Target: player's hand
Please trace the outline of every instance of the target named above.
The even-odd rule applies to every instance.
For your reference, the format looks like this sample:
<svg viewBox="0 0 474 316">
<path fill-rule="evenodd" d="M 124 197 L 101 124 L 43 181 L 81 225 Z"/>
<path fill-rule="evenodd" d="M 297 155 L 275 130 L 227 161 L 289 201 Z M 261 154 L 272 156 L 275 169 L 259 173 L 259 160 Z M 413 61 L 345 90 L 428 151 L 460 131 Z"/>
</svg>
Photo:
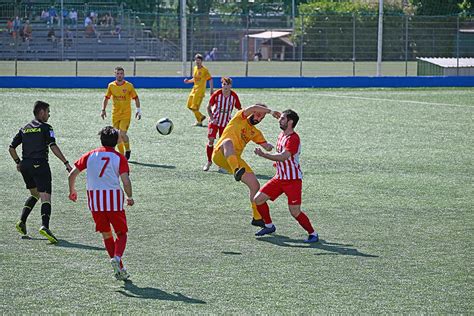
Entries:
<svg viewBox="0 0 474 316">
<path fill-rule="evenodd" d="M 266 143 L 261 145 L 266 151 L 271 151 L 274 147 L 273 145 L 269 143 Z"/>
<path fill-rule="evenodd" d="M 133 206 L 134 205 L 134 201 L 133 198 L 128 198 L 127 196 L 127 205 L 129 206 Z"/>
<path fill-rule="evenodd" d="M 74 191 L 70 192 L 69 197 L 70 200 L 74 202 L 78 201 L 77 200 L 77 193 L 74 189 Z"/>
<path fill-rule="evenodd" d="M 272 111 L 272 116 L 277 119 L 279 119 L 281 116 L 281 112 L 277 111 Z"/>
<path fill-rule="evenodd" d="M 102 110 L 100 115 L 102 119 L 106 119 L 104 118 L 108 115 L 106 115 L 106 111 L 104 110 Z"/>
<path fill-rule="evenodd" d="M 137 108 L 136 110 L 135 119 L 136 117 L 139 121 L 141 118 L 141 108 Z"/>
<path fill-rule="evenodd" d="M 263 152 L 261 148 L 257 147 L 256 149 L 255 147 L 254 153 L 259 156 L 262 157 L 264 157 L 265 153 Z"/>
<path fill-rule="evenodd" d="M 72 170 L 72 168 L 68 162 L 65 166 L 66 166 L 66 169 L 69 174 Z"/>
<path fill-rule="evenodd" d="M 190 81 L 190 79 L 189 81 L 186 77 L 183 82 L 185 83 L 189 83 Z"/>
</svg>

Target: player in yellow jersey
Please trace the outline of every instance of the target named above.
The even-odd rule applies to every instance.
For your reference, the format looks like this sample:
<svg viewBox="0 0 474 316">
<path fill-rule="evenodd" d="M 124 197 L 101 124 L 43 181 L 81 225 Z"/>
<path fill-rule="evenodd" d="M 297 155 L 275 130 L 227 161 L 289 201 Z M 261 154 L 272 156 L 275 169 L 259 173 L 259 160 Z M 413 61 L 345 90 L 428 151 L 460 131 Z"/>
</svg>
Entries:
<svg viewBox="0 0 474 316">
<path fill-rule="evenodd" d="M 256 208 L 256 204 L 252 202 L 255 195 L 260 190 L 260 184 L 249 165 L 241 158 L 242 153 L 246 145 L 251 141 L 256 143 L 269 152 L 273 149 L 273 145 L 267 142 L 262 133 L 255 125 L 262 121 L 267 113 L 278 119 L 281 113 L 270 109 L 265 104 L 256 104 L 237 112 L 227 125 L 215 147 L 212 157 L 214 163 L 234 175 L 235 180 L 244 182 L 249 187 L 249 197 L 252 204 L 253 218 L 251 224 L 255 226 L 264 227 L 264 223 Z"/>
<path fill-rule="evenodd" d="M 184 83 L 192 83 L 194 84 L 187 101 L 187 106 L 194 114 L 196 118 L 196 122 L 193 126 L 203 126 L 202 122 L 207 118 L 199 111 L 202 102 L 205 94 L 206 86 L 207 81 L 209 81 L 210 93 L 212 95 L 214 91 L 213 83 L 211 75 L 208 69 L 202 64 L 204 58 L 199 54 L 195 54 L 195 61 L 196 65 L 193 70 L 193 79 L 184 79 Z"/>
<path fill-rule="evenodd" d="M 112 125 L 119 130 L 119 138 L 117 146 L 118 150 L 121 154 L 125 154 L 127 160 L 130 159 L 131 152 L 130 147 L 129 138 L 127 134 L 131 120 L 131 99 L 135 99 L 136 111 L 135 117 L 139 120 L 141 119 L 141 110 L 140 101 L 133 85 L 124 79 L 124 69 L 120 66 L 115 68 L 115 74 L 116 80 L 110 83 L 109 83 L 107 91 L 104 97 L 101 114 L 100 114 L 103 120 L 106 116 L 106 109 L 109 100 L 112 96 L 113 105 L 112 110 Z"/>
</svg>

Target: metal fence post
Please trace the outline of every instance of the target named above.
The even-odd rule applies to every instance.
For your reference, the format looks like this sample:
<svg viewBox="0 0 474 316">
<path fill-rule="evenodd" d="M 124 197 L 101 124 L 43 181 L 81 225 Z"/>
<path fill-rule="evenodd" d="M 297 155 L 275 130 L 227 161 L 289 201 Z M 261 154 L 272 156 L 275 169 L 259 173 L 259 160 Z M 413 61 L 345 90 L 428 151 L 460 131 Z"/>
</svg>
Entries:
<svg viewBox="0 0 474 316">
<path fill-rule="evenodd" d="M 245 77 L 248 77 L 248 70 L 249 64 L 248 64 L 249 46 L 249 12 L 247 12 L 246 21 L 246 25 L 245 46 L 245 60 L 246 64 L 245 71 Z"/>
<path fill-rule="evenodd" d="M 74 39 L 76 60 L 75 61 L 75 75 L 77 78 L 78 74 L 78 24 L 76 21 L 75 33 L 75 37 Z"/>
<path fill-rule="evenodd" d="M 352 13 L 353 23 L 353 53 L 352 59 L 353 63 L 353 76 L 357 75 L 356 74 L 356 22 L 355 13 Z"/>
<path fill-rule="evenodd" d="M 406 15 L 404 16 L 405 22 L 405 76 L 408 76 L 408 39 L 408 16 Z"/>
<path fill-rule="evenodd" d="M 190 53 L 189 51 L 190 57 L 190 73 L 192 77 L 193 75 L 193 64 L 194 58 L 193 54 L 194 50 L 194 42 L 193 38 L 194 32 L 194 16 L 193 14 L 189 14 L 190 22 L 190 31 L 189 29 L 190 34 L 189 39 L 190 37 Z M 187 22 L 188 21 L 184 22 L 187 23 Z"/>
<path fill-rule="evenodd" d="M 299 56 L 300 62 L 300 77 L 303 77 L 303 55 L 304 37 L 304 23 L 303 16 L 302 14 L 300 15 L 301 21 L 301 33 L 300 50 L 300 58 Z"/>
<path fill-rule="evenodd" d="M 458 15 L 457 18 L 457 28 L 456 45 L 456 55 L 457 61 L 457 76 L 459 76 L 459 51 L 460 33 L 460 20 Z"/>
</svg>

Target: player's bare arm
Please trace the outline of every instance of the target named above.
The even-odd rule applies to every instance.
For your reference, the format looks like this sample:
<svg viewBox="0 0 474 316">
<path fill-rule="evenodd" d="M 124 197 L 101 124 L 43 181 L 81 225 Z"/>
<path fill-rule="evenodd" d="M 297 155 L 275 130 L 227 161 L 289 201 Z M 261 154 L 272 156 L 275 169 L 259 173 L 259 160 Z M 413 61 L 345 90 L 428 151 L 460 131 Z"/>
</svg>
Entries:
<svg viewBox="0 0 474 316">
<path fill-rule="evenodd" d="M 69 199 L 74 202 L 78 201 L 77 200 L 77 192 L 75 188 L 75 182 L 77 177 L 81 171 L 74 166 L 72 170 L 69 174 L 68 178 L 69 190 Z"/>
<path fill-rule="evenodd" d="M 273 161 L 278 161 L 282 162 L 290 158 L 291 157 L 291 153 L 290 152 L 286 150 L 280 153 L 267 153 L 263 152 L 261 148 L 255 148 L 254 153 L 259 156 L 267 159 Z"/>
<path fill-rule="evenodd" d="M 210 92 L 211 96 L 214 92 L 214 87 L 212 77 L 209 81 Z"/>
<path fill-rule="evenodd" d="M 135 99 L 136 108 L 136 112 L 135 117 L 136 118 L 139 120 L 141 119 L 141 105 L 138 95 Z"/>
<path fill-rule="evenodd" d="M 127 205 L 131 206 L 134 205 L 134 201 L 132 197 L 132 185 L 128 173 L 122 173 L 120 176 L 120 177 L 122 181 L 125 193 L 127 197 Z"/>
<path fill-rule="evenodd" d="M 102 119 L 106 119 L 104 118 L 108 115 L 106 115 L 106 108 L 108 104 L 109 99 L 106 97 L 105 96 L 103 102 L 102 106 L 101 113 L 100 115 Z"/>
<path fill-rule="evenodd" d="M 73 169 L 72 168 L 67 160 L 62 153 L 57 144 L 52 144 L 51 143 L 50 148 L 53 153 L 65 166 L 67 171 L 69 172 Z"/>
<path fill-rule="evenodd" d="M 281 113 L 277 111 L 274 111 L 271 109 L 262 104 L 255 104 L 244 109 L 244 115 L 248 117 L 249 116 L 252 114 L 257 113 L 271 114 L 274 118 L 279 119 L 281 115 Z"/>
<path fill-rule="evenodd" d="M 190 84 L 188 83 L 194 83 L 194 78 L 190 79 L 185 78 L 184 81 L 184 83 Z"/>
<path fill-rule="evenodd" d="M 9 147 L 9 152 L 14 161 L 15 161 L 16 165 L 17 171 L 20 171 L 20 164 L 21 160 L 18 155 L 15 148 L 11 147 Z"/>
</svg>

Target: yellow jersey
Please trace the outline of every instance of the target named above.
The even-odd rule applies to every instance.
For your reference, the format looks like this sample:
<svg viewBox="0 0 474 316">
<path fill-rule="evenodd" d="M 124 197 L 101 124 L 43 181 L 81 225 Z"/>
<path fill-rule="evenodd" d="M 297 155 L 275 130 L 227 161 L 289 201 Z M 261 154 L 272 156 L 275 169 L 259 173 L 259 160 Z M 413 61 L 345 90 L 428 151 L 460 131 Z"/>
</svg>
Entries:
<svg viewBox="0 0 474 316">
<path fill-rule="evenodd" d="M 119 86 L 116 81 L 109 83 L 107 91 L 105 97 L 108 99 L 112 98 L 113 103 L 112 114 L 119 115 L 127 115 L 131 114 L 131 99 L 136 99 L 138 96 L 133 85 L 129 82 L 124 80 L 124 82 Z"/>
<path fill-rule="evenodd" d="M 252 141 L 258 144 L 266 143 L 266 140 L 263 135 L 261 131 L 253 125 L 248 122 L 247 118 L 244 114 L 244 110 L 239 110 L 235 115 L 230 121 L 224 130 L 218 141 L 216 145 L 217 150 L 225 139 L 231 139 L 233 144 L 236 155 L 239 156 L 241 155 L 245 147 L 248 142 Z"/>
<path fill-rule="evenodd" d="M 207 81 L 212 79 L 211 74 L 210 74 L 208 69 L 204 66 L 203 65 L 200 69 L 196 66 L 194 66 L 193 74 L 194 84 L 191 93 L 192 94 L 199 97 L 200 96 L 204 96 L 206 88 L 206 85 Z"/>
</svg>

